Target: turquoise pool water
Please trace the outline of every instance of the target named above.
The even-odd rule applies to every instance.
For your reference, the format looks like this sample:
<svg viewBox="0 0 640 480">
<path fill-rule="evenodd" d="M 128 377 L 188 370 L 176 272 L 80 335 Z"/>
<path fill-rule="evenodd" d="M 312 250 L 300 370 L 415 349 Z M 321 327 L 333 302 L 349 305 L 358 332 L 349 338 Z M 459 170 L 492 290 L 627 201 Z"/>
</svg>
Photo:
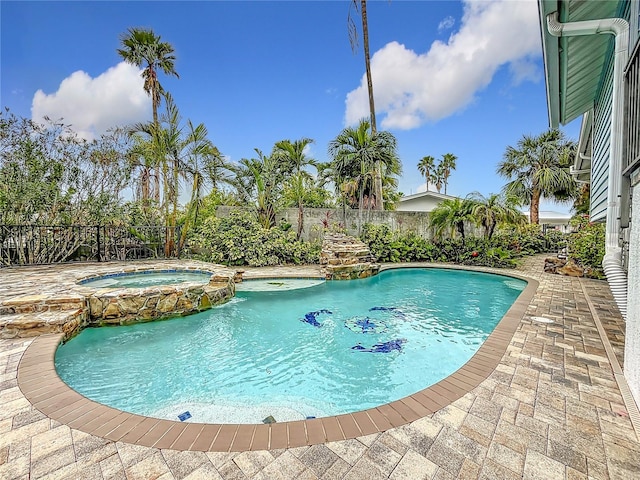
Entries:
<svg viewBox="0 0 640 480">
<path fill-rule="evenodd" d="M 207 284 L 212 276 L 211 272 L 197 271 L 167 270 L 150 270 L 146 271 L 133 273 L 123 273 L 111 274 L 84 280 L 80 282 L 83 285 L 99 288 L 141 288 L 182 283 L 187 282 L 200 283 Z"/>
<path fill-rule="evenodd" d="M 444 269 L 396 269 L 363 280 L 326 282 L 306 289 L 270 292 L 240 292 L 227 304 L 188 317 L 129 326 L 87 329 L 57 350 L 55 364 L 61 378 L 80 393 L 99 402 L 133 413 L 177 420 L 179 414 L 189 411 L 191 421 L 217 423 L 259 423 L 270 414 L 278 421 L 333 415 L 360 410 L 397 400 L 429 386 L 457 370 L 473 355 L 525 286 L 527 282 L 503 276 Z"/>
</svg>

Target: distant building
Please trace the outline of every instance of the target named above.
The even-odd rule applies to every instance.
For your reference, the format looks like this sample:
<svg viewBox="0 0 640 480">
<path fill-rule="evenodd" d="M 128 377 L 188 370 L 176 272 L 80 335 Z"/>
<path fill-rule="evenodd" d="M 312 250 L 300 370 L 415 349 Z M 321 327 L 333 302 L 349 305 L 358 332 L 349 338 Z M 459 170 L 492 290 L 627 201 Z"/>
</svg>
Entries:
<svg viewBox="0 0 640 480">
<path fill-rule="evenodd" d="M 455 199 L 460 197 L 447 195 L 431 191 L 427 191 L 400 198 L 396 211 L 426 212 L 430 212 L 435 209 L 438 204 L 444 200 L 449 199 Z M 565 233 L 569 232 L 569 221 L 573 215 L 550 211 L 539 211 L 539 223 L 545 229 L 556 229 Z M 522 213 L 529 219 L 529 211 Z"/>
<path fill-rule="evenodd" d="M 572 214 L 550 211 L 539 211 L 539 223 L 544 231 L 551 229 L 559 230 L 564 233 L 569 233 L 570 229 L 569 222 L 572 217 Z M 524 211 L 523 214 L 529 219 L 530 215 L 530 211 Z"/>
<path fill-rule="evenodd" d="M 427 191 L 407 196 L 401 198 L 396 209 L 398 211 L 429 212 L 431 212 L 441 201 L 448 199 L 454 199 L 459 197 L 452 196 L 430 191 Z"/>
</svg>

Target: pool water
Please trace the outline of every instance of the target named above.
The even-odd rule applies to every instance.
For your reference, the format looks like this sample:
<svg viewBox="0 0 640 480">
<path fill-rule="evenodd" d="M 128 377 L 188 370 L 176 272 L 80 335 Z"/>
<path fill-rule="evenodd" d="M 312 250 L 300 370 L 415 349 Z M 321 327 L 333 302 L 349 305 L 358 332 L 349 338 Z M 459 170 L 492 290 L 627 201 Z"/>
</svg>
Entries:
<svg viewBox="0 0 640 480">
<path fill-rule="evenodd" d="M 211 272 L 195 271 L 165 270 L 167 271 L 150 270 L 141 272 L 112 274 L 84 280 L 80 282 L 83 285 L 99 288 L 141 288 L 183 283 L 185 282 L 200 283 L 207 284 L 212 276 Z"/>
<path fill-rule="evenodd" d="M 366 409 L 410 395 L 451 374 L 469 360 L 521 292 L 527 282 L 504 276 L 447 269 L 394 269 L 364 280 L 326 282 L 306 289 L 269 292 L 240 292 L 227 304 L 183 318 L 128 326 L 87 329 L 57 350 L 55 362 L 59 376 L 73 388 L 90 399 L 130 412 L 175 420 L 187 410 L 192 417 L 188 421 L 218 423 L 259 423 L 271 414 L 277 422 L 340 414 Z"/>
</svg>

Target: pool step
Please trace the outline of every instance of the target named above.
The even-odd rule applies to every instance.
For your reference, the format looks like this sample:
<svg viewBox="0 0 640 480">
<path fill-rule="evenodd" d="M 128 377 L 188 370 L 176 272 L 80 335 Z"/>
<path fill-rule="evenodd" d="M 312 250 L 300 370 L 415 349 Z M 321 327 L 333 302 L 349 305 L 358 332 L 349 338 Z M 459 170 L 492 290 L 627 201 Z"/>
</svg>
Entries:
<svg viewBox="0 0 640 480">
<path fill-rule="evenodd" d="M 47 333 L 64 333 L 67 338 L 73 335 L 78 328 L 86 321 L 86 309 L 82 308 L 75 310 L 64 310 L 8 314 L 0 315 L 0 338 L 32 337 Z"/>
</svg>

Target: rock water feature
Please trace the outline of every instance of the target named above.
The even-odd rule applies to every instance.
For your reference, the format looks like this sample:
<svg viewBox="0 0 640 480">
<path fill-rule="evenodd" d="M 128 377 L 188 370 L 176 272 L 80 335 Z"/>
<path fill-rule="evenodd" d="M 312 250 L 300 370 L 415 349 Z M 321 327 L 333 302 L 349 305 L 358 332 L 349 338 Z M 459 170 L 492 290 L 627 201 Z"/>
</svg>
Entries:
<svg viewBox="0 0 640 480">
<path fill-rule="evenodd" d="M 320 259 L 320 263 L 324 266 L 325 275 L 327 280 L 345 280 L 361 278 L 366 278 L 377 274 L 380 267 L 375 261 L 368 246 L 356 238 L 342 234 L 329 234 L 324 237 Z"/>
</svg>

